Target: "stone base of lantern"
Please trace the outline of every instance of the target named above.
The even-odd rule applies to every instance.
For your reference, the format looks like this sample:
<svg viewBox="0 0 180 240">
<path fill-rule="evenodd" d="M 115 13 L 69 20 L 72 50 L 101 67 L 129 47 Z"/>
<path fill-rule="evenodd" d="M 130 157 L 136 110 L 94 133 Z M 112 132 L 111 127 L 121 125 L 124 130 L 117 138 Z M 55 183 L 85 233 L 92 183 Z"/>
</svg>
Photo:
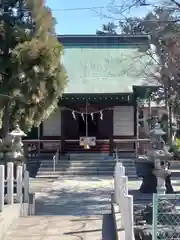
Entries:
<svg viewBox="0 0 180 240">
<path fill-rule="evenodd" d="M 152 173 L 145 176 L 144 175 L 141 186 L 139 190 L 142 193 L 157 193 L 157 180 L 156 176 Z M 171 183 L 171 179 L 170 175 L 168 175 L 165 180 L 166 193 L 169 194 L 173 193 L 174 191 Z"/>
</svg>

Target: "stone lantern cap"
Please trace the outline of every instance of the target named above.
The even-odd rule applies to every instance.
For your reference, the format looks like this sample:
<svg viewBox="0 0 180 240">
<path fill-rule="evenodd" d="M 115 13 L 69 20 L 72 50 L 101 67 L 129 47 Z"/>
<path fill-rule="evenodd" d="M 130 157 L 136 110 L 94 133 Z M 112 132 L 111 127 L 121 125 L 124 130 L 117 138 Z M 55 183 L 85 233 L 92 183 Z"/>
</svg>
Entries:
<svg viewBox="0 0 180 240">
<path fill-rule="evenodd" d="M 160 126 L 160 124 L 158 123 L 156 123 L 154 129 L 152 129 L 149 133 L 152 137 L 152 135 L 157 136 L 161 136 L 166 134 L 166 132 L 164 132 Z"/>
<path fill-rule="evenodd" d="M 21 137 L 26 136 L 27 136 L 19 127 L 19 125 L 17 124 L 14 130 L 9 133 L 9 135 L 16 137 L 17 136 Z"/>
</svg>

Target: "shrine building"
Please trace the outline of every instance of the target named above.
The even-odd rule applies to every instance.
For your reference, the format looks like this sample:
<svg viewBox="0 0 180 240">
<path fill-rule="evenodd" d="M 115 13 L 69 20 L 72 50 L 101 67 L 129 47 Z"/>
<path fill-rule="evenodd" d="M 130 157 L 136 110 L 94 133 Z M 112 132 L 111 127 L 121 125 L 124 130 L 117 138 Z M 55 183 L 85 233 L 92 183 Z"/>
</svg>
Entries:
<svg viewBox="0 0 180 240">
<path fill-rule="evenodd" d="M 44 140 L 60 140 L 60 151 L 64 153 L 79 152 L 87 151 L 90 152 L 105 152 L 111 154 L 117 146 L 123 151 L 133 151 L 136 145 L 132 142 L 128 142 L 129 139 L 137 139 L 138 114 L 137 101 L 138 98 L 146 98 L 158 86 L 153 77 L 156 67 L 152 57 L 146 53 L 151 50 L 148 35 L 132 36 L 123 36 L 125 35 L 111 36 L 83 35 L 64 35 L 58 37 L 59 41 L 64 45 L 64 54 L 62 61 L 67 72 L 68 78 L 68 83 L 62 97 L 59 101 L 59 108 L 45 121 L 41 124 L 38 138 Z M 56 143 L 43 143 L 43 149 L 50 149 L 58 145 Z M 85 149 L 83 143 L 84 137 L 88 139 L 88 145 L 92 145 Z M 123 139 L 127 141 L 122 143 L 118 144 L 118 139 Z"/>
</svg>

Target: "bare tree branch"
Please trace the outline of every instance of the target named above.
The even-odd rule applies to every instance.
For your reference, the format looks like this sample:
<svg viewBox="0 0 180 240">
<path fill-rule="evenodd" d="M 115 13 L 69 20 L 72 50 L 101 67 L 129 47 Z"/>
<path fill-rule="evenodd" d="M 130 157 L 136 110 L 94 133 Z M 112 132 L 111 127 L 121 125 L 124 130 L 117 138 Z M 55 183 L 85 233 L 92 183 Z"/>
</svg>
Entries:
<svg viewBox="0 0 180 240">
<path fill-rule="evenodd" d="M 180 7 L 180 3 L 175 0 L 171 0 L 171 2 L 175 4 L 179 9 Z"/>
</svg>

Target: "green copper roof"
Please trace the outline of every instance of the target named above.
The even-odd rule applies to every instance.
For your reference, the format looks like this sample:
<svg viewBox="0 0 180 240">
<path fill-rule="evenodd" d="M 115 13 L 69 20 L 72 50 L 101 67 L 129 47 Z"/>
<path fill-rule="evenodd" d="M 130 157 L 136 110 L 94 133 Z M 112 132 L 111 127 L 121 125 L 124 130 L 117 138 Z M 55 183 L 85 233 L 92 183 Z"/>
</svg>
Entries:
<svg viewBox="0 0 180 240">
<path fill-rule="evenodd" d="M 63 63 L 66 69 L 68 76 L 69 81 L 64 93 L 123 93 L 133 92 L 133 85 L 155 85 L 156 83 L 153 79 L 152 74 L 155 68 L 152 58 L 144 52 L 139 52 L 137 45 L 132 46 L 124 44 L 120 45 L 115 45 L 111 47 L 103 46 L 81 46 L 77 45 L 73 46 L 67 45 L 64 46 L 65 50 L 64 49 Z"/>
</svg>

